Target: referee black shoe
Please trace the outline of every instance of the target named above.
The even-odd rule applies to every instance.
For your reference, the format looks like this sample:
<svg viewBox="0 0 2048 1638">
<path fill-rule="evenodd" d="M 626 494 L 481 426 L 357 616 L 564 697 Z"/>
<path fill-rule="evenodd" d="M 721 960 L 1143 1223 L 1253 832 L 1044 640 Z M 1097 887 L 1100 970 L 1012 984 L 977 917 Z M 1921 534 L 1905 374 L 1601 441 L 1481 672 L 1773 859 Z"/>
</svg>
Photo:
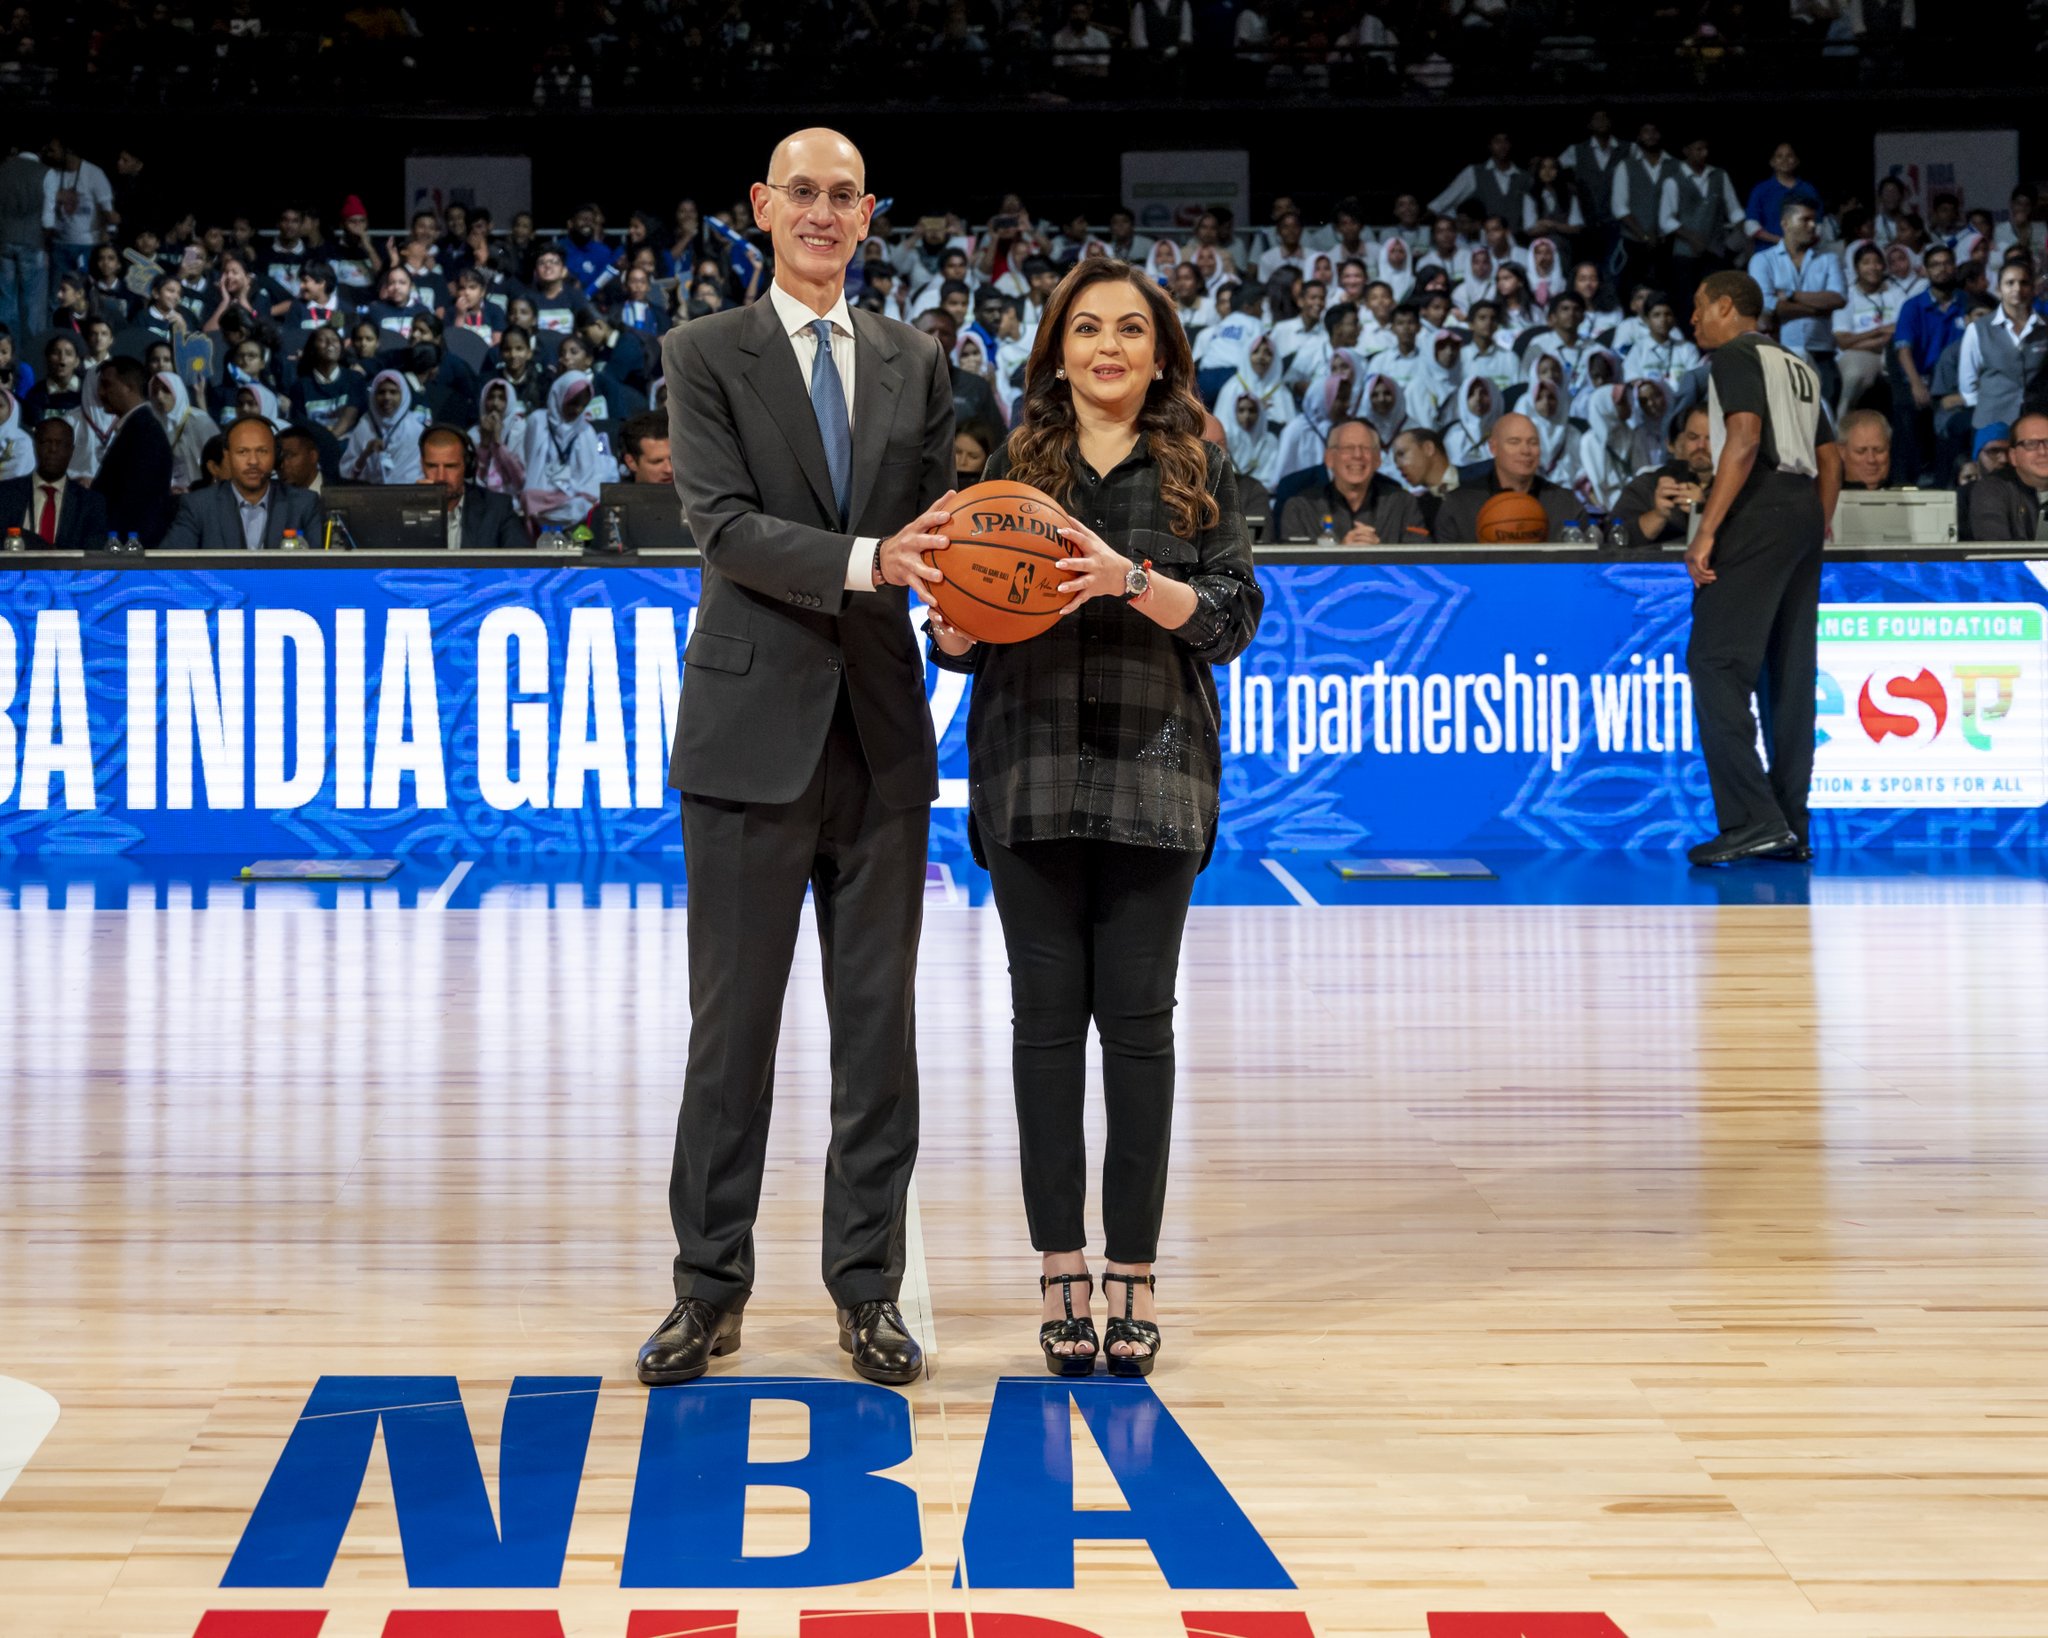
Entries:
<svg viewBox="0 0 2048 1638">
<path fill-rule="evenodd" d="M 1800 845 L 1796 836 L 1780 821 L 1767 821 L 1723 832 L 1712 839 L 1689 849 L 1689 862 L 1695 866 L 1720 866 L 1748 859 L 1781 854 Z"/>
<path fill-rule="evenodd" d="M 1811 863 L 1815 856 L 1811 845 L 1795 838 L 1791 845 L 1772 852 L 1765 856 L 1772 862 L 1802 864 Z"/>
</svg>

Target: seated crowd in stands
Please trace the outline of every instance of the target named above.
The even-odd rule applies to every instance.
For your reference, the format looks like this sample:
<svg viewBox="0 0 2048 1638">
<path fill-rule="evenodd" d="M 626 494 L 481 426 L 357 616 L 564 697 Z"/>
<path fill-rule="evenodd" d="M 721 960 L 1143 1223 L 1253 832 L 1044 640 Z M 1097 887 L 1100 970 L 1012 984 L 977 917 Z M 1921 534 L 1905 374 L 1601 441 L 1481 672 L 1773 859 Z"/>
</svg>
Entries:
<svg viewBox="0 0 2048 1638">
<path fill-rule="evenodd" d="M 1824 197 L 1781 143 L 1754 185 L 1740 189 L 1698 140 L 1672 153 L 1652 122 L 1623 139 L 1598 110 L 1572 143 L 1523 165 L 1503 132 L 1433 194 L 1336 202 L 1322 222 L 1281 197 L 1261 225 L 1208 209 L 1171 233 L 1141 229 L 1129 211 L 1049 223 L 1008 195 L 983 231 L 935 213 L 898 232 L 884 216 L 848 272 L 849 301 L 933 333 L 953 360 L 959 477 L 972 482 L 1015 414 L 1040 316 L 1064 269 L 1087 255 L 1127 258 L 1166 287 L 1190 336 L 1215 430 L 1277 534 L 1355 543 L 1468 539 L 1480 502 L 1504 486 L 1537 494 L 1558 533 L 1574 521 L 1638 545 L 1683 537 L 1672 521 L 1702 494 L 1705 362 L 1687 336 L 1693 290 L 1710 271 L 1743 265 L 1763 289 L 1767 327 L 1817 367 L 1859 486 L 1953 487 L 2033 469 L 2013 456 L 2021 420 L 2048 388 L 2048 319 L 2034 287 L 2048 232 L 2024 186 L 1992 210 L 1937 193 L 1920 215 L 1896 178 L 1881 178 L 1868 203 Z M 103 170 L 59 140 L 0 162 L 0 258 L 14 257 L 0 311 L 0 483 L 37 469 L 36 428 L 55 417 L 73 430 L 67 477 L 95 488 L 126 412 L 108 392 L 110 361 L 127 359 L 168 452 L 166 504 L 231 479 L 233 427 L 261 420 L 294 487 L 423 481 L 422 433 L 432 425 L 467 437 L 466 481 L 507 501 L 528 532 L 586 522 L 606 481 L 669 481 L 659 339 L 668 329 L 762 294 L 770 268 L 741 208 L 633 214 L 621 232 L 586 204 L 550 235 L 525 211 L 501 225 L 480 209 L 418 210 L 404 233 L 376 239 L 361 198 L 344 199 L 332 229 L 300 205 L 280 212 L 275 233 L 140 214 Z"/>
</svg>

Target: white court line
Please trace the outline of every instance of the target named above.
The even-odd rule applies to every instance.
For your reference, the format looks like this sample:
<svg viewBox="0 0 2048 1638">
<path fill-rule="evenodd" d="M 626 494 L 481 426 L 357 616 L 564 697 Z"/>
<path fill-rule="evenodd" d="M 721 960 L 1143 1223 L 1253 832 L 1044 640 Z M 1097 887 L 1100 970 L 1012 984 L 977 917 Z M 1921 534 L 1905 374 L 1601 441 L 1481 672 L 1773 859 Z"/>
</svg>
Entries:
<svg viewBox="0 0 2048 1638">
<path fill-rule="evenodd" d="M 1318 900 L 1314 898 L 1298 879 L 1275 859 L 1269 857 L 1261 861 L 1264 867 L 1282 886 L 1299 905 L 1312 908 L 1321 907 Z"/>
<path fill-rule="evenodd" d="M 58 1401 L 42 1389 L 10 1377 L 0 1376 L 0 1497 L 6 1494 L 60 1418 Z"/>
<path fill-rule="evenodd" d="M 419 907 L 424 910 L 431 911 L 445 910 L 456 889 L 472 868 L 472 861 L 463 860 L 458 862 L 429 899 Z"/>
</svg>

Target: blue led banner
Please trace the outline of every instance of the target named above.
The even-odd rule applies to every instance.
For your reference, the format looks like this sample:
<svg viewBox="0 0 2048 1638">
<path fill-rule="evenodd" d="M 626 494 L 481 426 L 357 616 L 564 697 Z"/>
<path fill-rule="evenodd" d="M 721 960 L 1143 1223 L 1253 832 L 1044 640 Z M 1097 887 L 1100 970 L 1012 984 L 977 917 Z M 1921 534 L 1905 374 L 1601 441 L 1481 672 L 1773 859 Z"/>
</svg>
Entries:
<svg viewBox="0 0 2048 1638">
<path fill-rule="evenodd" d="M 464 855 L 514 866 L 537 855 L 656 849 L 679 840 L 665 765 L 696 592 L 695 571 L 625 567 L 187 569 L 149 566 L 115 571 L 26 569 L 0 577 L 0 852 Z M 1251 652 L 1218 677 L 1225 710 L 1224 849 L 1671 848 L 1713 829 L 1682 662 L 1691 590 L 1678 564 L 1446 564 L 1265 567 L 1266 619 Z M 1831 565 L 1824 581 L 1815 802 L 1817 841 L 1925 847 L 2039 847 L 2048 792 L 2048 565 L 1948 562 Z M 935 847 L 965 847 L 965 694 L 962 680 L 934 672 L 928 682 L 943 764 Z"/>
</svg>

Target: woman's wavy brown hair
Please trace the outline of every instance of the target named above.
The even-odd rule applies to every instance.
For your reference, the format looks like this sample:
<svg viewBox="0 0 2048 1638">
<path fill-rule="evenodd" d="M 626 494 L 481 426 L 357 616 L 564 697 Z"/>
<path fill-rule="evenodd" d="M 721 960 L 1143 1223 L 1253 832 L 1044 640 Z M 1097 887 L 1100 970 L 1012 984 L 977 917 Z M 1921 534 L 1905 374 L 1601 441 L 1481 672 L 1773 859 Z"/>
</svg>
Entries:
<svg viewBox="0 0 2048 1638">
<path fill-rule="evenodd" d="M 1189 540 L 1219 521 L 1219 507 L 1207 487 L 1207 449 L 1201 437 L 1206 413 L 1196 390 L 1195 366 L 1185 331 L 1167 295 L 1147 276 L 1126 261 L 1095 256 L 1079 262 L 1054 290 L 1040 323 L 1027 368 L 1023 401 L 1007 444 L 1010 479 L 1039 488 L 1065 505 L 1072 491 L 1079 457 L 1077 420 L 1070 383 L 1058 375 L 1068 317 L 1081 292 L 1099 283 L 1124 282 L 1143 293 L 1155 333 L 1155 362 L 1165 373 L 1150 384 L 1136 424 L 1161 472 L 1161 495 L 1177 536 Z"/>
</svg>

